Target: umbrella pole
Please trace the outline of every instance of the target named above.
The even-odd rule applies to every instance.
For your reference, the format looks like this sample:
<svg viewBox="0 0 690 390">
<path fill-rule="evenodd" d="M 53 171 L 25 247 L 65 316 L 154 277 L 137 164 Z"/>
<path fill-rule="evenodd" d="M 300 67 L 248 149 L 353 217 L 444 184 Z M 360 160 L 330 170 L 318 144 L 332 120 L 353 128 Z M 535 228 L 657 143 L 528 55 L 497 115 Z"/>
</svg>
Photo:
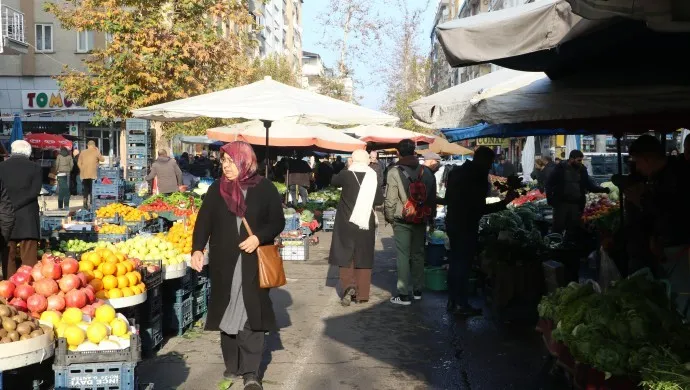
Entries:
<svg viewBox="0 0 690 390">
<path fill-rule="evenodd" d="M 265 147 L 266 145 L 265 158 L 265 177 L 268 178 L 269 170 L 269 130 L 271 126 L 272 122 L 273 121 L 266 120 L 262 120 L 263 123 L 266 131 L 265 133 L 266 135 L 266 140 Z"/>
</svg>

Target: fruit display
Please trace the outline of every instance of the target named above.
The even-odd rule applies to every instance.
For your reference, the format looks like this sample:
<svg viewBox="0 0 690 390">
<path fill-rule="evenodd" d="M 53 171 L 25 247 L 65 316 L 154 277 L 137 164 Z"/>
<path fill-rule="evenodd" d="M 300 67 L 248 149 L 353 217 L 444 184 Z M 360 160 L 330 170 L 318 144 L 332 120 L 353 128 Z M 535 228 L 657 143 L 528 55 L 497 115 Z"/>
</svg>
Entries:
<svg viewBox="0 0 690 390">
<path fill-rule="evenodd" d="M 544 199 L 546 199 L 546 195 L 539 190 L 535 189 L 528 192 L 526 194 L 515 199 L 510 203 L 510 206 L 521 206 L 527 203 L 534 202 Z"/>
<path fill-rule="evenodd" d="M 106 223 L 97 227 L 97 232 L 103 234 L 126 234 L 128 229 L 129 228 L 125 225 L 119 226 L 121 225 L 110 224 Z"/>
<path fill-rule="evenodd" d="M 168 232 L 165 234 L 161 234 L 168 242 L 172 243 L 175 249 L 182 254 L 191 254 L 192 236 L 197 216 L 197 212 L 189 216 L 189 218 L 175 222 Z"/>
<path fill-rule="evenodd" d="M 155 260 L 161 260 L 163 265 L 167 267 L 172 266 L 179 269 L 186 269 L 186 257 L 176 249 L 174 245 L 166 240 L 164 234 L 161 233 L 156 236 L 140 235 L 134 237 L 126 241 L 114 244 L 114 248 L 130 257 L 144 261 Z"/>
<path fill-rule="evenodd" d="M 142 280 L 142 276 L 136 269 L 141 265 L 137 260 L 129 259 L 123 253 L 116 250 L 111 250 L 106 244 L 97 248 L 93 251 L 83 253 L 78 264 L 79 270 L 86 275 L 88 284 L 98 299 L 114 299 L 134 296 L 146 292 L 146 287 Z"/>
<path fill-rule="evenodd" d="M 613 211 L 618 210 L 618 204 L 610 199 L 607 194 L 589 193 L 586 196 L 586 202 L 585 209 L 583 213 L 583 217 L 584 222 L 588 223 L 598 219 L 609 214 Z"/>
<path fill-rule="evenodd" d="M 87 242 L 77 239 L 72 239 L 67 241 L 60 241 L 59 245 L 60 251 L 71 252 L 82 252 L 90 250 L 96 247 L 96 244 Z"/>
<path fill-rule="evenodd" d="M 52 339 L 53 337 L 53 328 L 47 324 L 42 324 L 35 318 L 23 311 L 19 310 L 15 307 L 8 304 L 5 298 L 0 298 L 0 344 L 4 344 L 27 340 L 46 334 Z"/>
<path fill-rule="evenodd" d="M 104 303 L 95 308 L 91 315 L 87 315 L 73 308 L 68 308 L 62 313 L 55 311 L 47 311 L 42 314 L 41 321 L 52 324 L 55 338 L 65 338 L 69 351 L 99 351 L 124 349 L 130 347 L 130 334 L 137 332 L 122 314 L 117 314 L 112 306 Z"/>
<path fill-rule="evenodd" d="M 96 212 L 96 217 L 108 219 L 113 218 L 118 215 L 126 222 L 140 222 L 142 219 L 147 221 L 157 217 L 156 214 L 145 211 L 126 205 L 119 203 L 112 203 L 98 209 Z"/>
<path fill-rule="evenodd" d="M 321 203 L 323 204 L 323 207 L 336 207 L 340 201 L 341 193 L 341 189 L 339 188 L 328 187 L 316 192 L 310 193 L 308 197 L 309 201 Z"/>
<path fill-rule="evenodd" d="M 139 208 L 139 210 L 150 212 L 158 212 L 156 213 L 170 212 L 179 217 L 192 215 L 195 209 L 198 209 L 201 205 L 201 199 L 196 193 L 190 192 L 177 192 L 169 195 L 165 195 L 161 194 L 153 196 L 145 200 Z"/>
</svg>

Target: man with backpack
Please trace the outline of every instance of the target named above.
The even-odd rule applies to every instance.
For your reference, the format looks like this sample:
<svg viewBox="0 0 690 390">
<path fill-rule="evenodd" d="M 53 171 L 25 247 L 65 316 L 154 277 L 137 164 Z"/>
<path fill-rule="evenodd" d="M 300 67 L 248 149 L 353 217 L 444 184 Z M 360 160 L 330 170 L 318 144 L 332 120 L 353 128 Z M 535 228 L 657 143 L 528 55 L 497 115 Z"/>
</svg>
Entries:
<svg viewBox="0 0 690 390">
<path fill-rule="evenodd" d="M 391 303 L 402 305 L 410 305 L 413 298 L 420 301 L 424 282 L 425 235 L 427 224 L 433 220 L 436 191 L 435 179 L 432 173 L 421 165 L 415 155 L 415 143 L 411 140 L 401 140 L 397 146 L 399 161 L 388 170 L 385 206 L 385 220 L 393 225 L 397 256 L 397 270 L 398 274 L 397 289 L 397 295 L 390 299 Z"/>
</svg>

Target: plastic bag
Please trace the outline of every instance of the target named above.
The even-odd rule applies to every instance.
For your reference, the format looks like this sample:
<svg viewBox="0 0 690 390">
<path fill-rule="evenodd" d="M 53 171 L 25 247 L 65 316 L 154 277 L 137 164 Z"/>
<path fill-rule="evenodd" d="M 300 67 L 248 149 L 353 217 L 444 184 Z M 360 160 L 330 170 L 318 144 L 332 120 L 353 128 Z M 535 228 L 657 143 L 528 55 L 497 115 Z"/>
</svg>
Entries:
<svg viewBox="0 0 690 390">
<path fill-rule="evenodd" d="M 149 190 L 148 184 L 146 181 L 142 181 L 138 183 L 137 183 L 135 187 L 135 189 L 138 195 L 142 197 L 147 194 L 148 194 Z"/>
<path fill-rule="evenodd" d="M 605 288 L 611 284 L 611 282 L 619 281 L 621 279 L 621 275 L 615 263 L 609 256 L 607 252 L 601 247 L 599 251 L 600 260 L 599 283 L 600 286 L 605 286 Z"/>
</svg>

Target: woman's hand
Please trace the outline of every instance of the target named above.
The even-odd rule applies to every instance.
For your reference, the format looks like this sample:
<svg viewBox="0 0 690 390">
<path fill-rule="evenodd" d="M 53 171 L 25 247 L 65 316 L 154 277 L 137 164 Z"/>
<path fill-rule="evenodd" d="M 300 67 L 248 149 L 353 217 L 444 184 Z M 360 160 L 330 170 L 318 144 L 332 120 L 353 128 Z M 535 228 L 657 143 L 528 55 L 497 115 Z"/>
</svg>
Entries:
<svg viewBox="0 0 690 390">
<path fill-rule="evenodd" d="M 198 272 L 201 272 L 203 268 L 204 264 L 204 253 L 200 251 L 196 251 L 192 254 L 191 261 L 191 267 Z"/>
<path fill-rule="evenodd" d="M 254 235 L 252 235 L 244 241 L 239 245 L 239 248 L 247 253 L 253 253 L 258 247 L 260 243 L 258 237 Z"/>
</svg>

